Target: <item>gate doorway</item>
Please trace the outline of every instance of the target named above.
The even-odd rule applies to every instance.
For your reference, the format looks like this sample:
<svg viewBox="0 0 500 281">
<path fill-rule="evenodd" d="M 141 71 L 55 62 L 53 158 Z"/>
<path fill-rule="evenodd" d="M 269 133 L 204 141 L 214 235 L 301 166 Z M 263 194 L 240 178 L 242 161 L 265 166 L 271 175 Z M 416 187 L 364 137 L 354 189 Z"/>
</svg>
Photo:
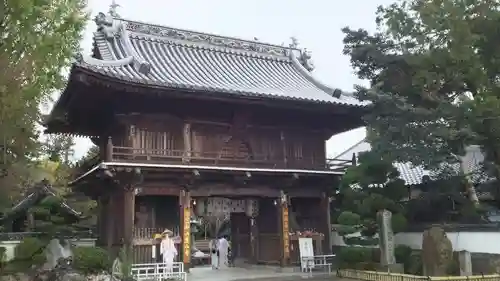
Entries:
<svg viewBox="0 0 500 281">
<path fill-rule="evenodd" d="M 251 251 L 250 230 L 250 226 L 251 222 L 250 218 L 244 213 L 230 213 L 231 229 L 231 242 L 232 254 L 234 258 L 243 261 L 247 261 L 251 260 L 252 250 Z"/>
</svg>

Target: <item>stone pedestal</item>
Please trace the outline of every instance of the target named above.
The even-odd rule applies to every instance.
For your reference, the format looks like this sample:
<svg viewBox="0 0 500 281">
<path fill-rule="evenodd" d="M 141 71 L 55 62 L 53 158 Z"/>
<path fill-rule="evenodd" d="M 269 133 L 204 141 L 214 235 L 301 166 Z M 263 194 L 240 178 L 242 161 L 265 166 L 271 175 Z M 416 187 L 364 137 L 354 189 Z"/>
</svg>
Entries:
<svg viewBox="0 0 500 281">
<path fill-rule="evenodd" d="M 471 253 L 467 251 L 460 251 L 458 254 L 459 259 L 460 271 L 460 275 L 463 276 L 469 276 L 473 275 L 472 270 L 472 264 L 471 257 Z"/>
</svg>

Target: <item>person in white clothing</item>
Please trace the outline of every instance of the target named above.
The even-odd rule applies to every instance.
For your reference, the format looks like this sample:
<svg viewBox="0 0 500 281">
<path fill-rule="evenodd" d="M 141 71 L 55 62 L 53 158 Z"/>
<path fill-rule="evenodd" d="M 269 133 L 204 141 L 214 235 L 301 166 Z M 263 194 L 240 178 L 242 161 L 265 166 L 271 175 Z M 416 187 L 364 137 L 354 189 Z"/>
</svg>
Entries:
<svg viewBox="0 0 500 281">
<path fill-rule="evenodd" d="M 165 264 L 167 272 L 168 271 L 172 271 L 173 269 L 174 258 L 176 257 L 178 253 L 173 240 L 171 237 L 173 234 L 173 232 L 167 229 L 162 233 L 163 238 L 160 244 L 161 253 L 162 255 L 164 265 Z"/>
<path fill-rule="evenodd" d="M 222 236 L 218 241 L 218 247 L 219 257 L 218 259 L 219 263 L 219 268 L 227 268 L 229 264 L 228 260 L 229 244 L 229 243 L 225 237 L 226 236 Z"/>
<path fill-rule="evenodd" d="M 218 240 L 216 239 L 212 239 L 214 240 L 211 240 L 209 245 L 211 258 L 211 263 L 212 269 L 218 269 L 219 265 L 218 248 Z"/>
</svg>

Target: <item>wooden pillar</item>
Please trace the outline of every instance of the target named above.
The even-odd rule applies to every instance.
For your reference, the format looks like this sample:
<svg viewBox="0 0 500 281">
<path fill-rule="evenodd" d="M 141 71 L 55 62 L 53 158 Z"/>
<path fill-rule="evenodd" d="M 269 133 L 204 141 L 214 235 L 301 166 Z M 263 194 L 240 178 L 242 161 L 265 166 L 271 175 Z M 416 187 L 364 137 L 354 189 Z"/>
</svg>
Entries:
<svg viewBox="0 0 500 281">
<path fill-rule="evenodd" d="M 184 149 L 183 162 L 186 163 L 190 162 L 191 155 L 192 149 L 191 130 L 191 123 L 187 122 L 185 124 L 184 122 L 183 137 Z"/>
<path fill-rule="evenodd" d="M 322 217 L 323 225 L 321 232 L 323 232 L 324 236 L 324 241 L 323 239 L 322 246 L 323 254 L 329 254 L 332 252 L 331 245 L 331 229 L 330 206 L 330 199 L 327 193 L 323 191 L 322 195 L 320 207 L 321 208 L 320 213 Z"/>
<path fill-rule="evenodd" d="M 113 160 L 113 147 L 112 138 L 110 137 L 108 137 L 106 144 L 105 154 L 105 158 L 104 160 L 109 162 Z"/>
<path fill-rule="evenodd" d="M 107 217 L 108 209 L 108 203 L 104 196 L 100 195 L 97 200 L 98 213 L 97 222 L 97 231 L 98 239 L 97 241 L 99 246 L 105 246 L 107 242 L 107 229 L 108 221 Z"/>
<path fill-rule="evenodd" d="M 248 199 L 246 202 L 246 215 L 250 217 L 250 240 L 251 258 L 251 262 L 257 263 L 259 259 L 259 253 L 258 248 L 259 243 L 258 236 L 258 227 L 257 218 L 259 205 L 258 200 L 260 199 Z"/>
<path fill-rule="evenodd" d="M 289 218 L 288 201 L 288 197 L 282 190 L 280 193 L 280 197 L 277 204 L 278 210 L 279 232 L 278 234 L 280 238 L 280 264 L 282 267 L 286 266 L 290 264 L 290 252 L 289 229 Z"/>
<path fill-rule="evenodd" d="M 285 135 L 284 131 L 280 131 L 280 138 L 282 147 L 283 155 L 284 166 L 285 168 L 289 165 L 287 165 L 288 161 L 288 157 L 287 148 L 286 144 Z"/>
<path fill-rule="evenodd" d="M 108 195 L 106 207 L 107 211 L 106 215 L 107 219 L 106 232 L 106 244 L 108 252 L 111 253 L 113 246 L 115 238 L 115 218 L 116 214 L 115 207 L 115 201 L 113 197 L 114 196 Z"/>
<path fill-rule="evenodd" d="M 180 234 L 181 238 L 180 253 L 179 253 L 181 261 L 184 263 L 184 267 L 187 272 L 190 268 L 191 250 L 191 230 L 190 226 L 191 214 L 191 201 L 190 192 L 185 190 L 181 190 L 179 198 L 180 212 Z"/>
<path fill-rule="evenodd" d="M 123 243 L 126 248 L 127 254 L 127 258 L 132 262 L 133 254 L 133 232 L 134 228 L 135 206 L 135 190 L 131 185 L 126 185 L 123 191 Z"/>
</svg>

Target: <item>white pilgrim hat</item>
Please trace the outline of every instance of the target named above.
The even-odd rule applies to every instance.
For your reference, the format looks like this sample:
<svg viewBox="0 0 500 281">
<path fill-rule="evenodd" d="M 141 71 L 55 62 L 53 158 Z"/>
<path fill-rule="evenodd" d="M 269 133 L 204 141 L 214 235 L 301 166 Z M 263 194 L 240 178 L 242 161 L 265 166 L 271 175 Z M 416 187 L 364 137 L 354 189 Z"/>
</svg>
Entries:
<svg viewBox="0 0 500 281">
<path fill-rule="evenodd" d="M 173 233 L 171 230 L 167 229 L 165 229 L 162 233 L 162 235 L 170 234 L 174 234 Z"/>
</svg>

